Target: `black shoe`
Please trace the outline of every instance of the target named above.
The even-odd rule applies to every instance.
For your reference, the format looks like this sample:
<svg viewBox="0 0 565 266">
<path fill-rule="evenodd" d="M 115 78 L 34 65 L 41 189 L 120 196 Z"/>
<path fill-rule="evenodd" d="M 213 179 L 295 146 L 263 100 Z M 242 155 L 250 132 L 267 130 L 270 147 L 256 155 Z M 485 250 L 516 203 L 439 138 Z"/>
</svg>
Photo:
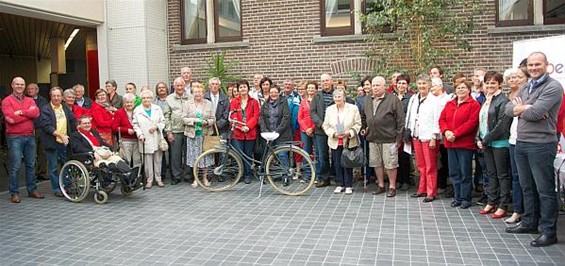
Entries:
<svg viewBox="0 0 565 266">
<path fill-rule="evenodd" d="M 484 195 L 475 203 L 478 203 L 476 204 L 480 206 L 484 206 L 486 205 L 488 201 L 488 197 L 485 195 Z"/>
<path fill-rule="evenodd" d="M 57 197 L 64 197 L 64 196 L 62 192 L 56 192 L 53 194 Z"/>
<path fill-rule="evenodd" d="M 50 179 L 44 175 L 38 175 L 37 178 L 38 181 L 45 181 Z"/>
<path fill-rule="evenodd" d="M 519 234 L 537 234 L 538 232 L 537 228 L 531 228 L 521 223 L 519 225 L 512 227 L 508 227 L 504 230 L 508 233 Z"/>
<path fill-rule="evenodd" d="M 424 198 L 423 202 L 426 203 L 427 203 L 431 202 L 435 200 L 435 198 L 433 197 L 429 198 L 428 197 Z"/>
<path fill-rule="evenodd" d="M 289 186 L 289 184 L 290 182 L 288 177 L 284 177 L 283 180 L 283 186 L 285 187 Z"/>
<path fill-rule="evenodd" d="M 316 187 L 319 188 L 326 187 L 331 185 L 331 183 L 328 179 L 328 181 L 322 181 L 324 180 L 320 181 L 319 181 L 317 185 L 316 183 Z"/>
<path fill-rule="evenodd" d="M 180 180 L 178 179 L 172 179 L 171 184 L 172 185 L 176 185 L 180 183 Z"/>
<path fill-rule="evenodd" d="M 472 205 L 472 204 L 467 202 L 463 202 L 463 204 L 462 202 L 459 208 L 462 209 L 467 209 L 471 207 Z"/>
<path fill-rule="evenodd" d="M 410 195 L 410 197 L 415 198 L 421 197 L 425 197 L 428 195 L 425 193 L 414 193 Z"/>
<path fill-rule="evenodd" d="M 250 184 L 251 182 L 252 181 L 248 178 L 245 178 L 244 181 L 245 184 Z"/>
<path fill-rule="evenodd" d="M 451 208 L 452 206 L 453 208 L 461 206 L 461 202 L 455 201 L 454 200 L 451 204 Z"/>
<path fill-rule="evenodd" d="M 536 239 L 530 242 L 530 245 L 534 247 L 543 247 L 552 245 L 557 243 L 557 238 L 556 236 L 550 237 L 544 234 L 540 234 Z"/>
</svg>

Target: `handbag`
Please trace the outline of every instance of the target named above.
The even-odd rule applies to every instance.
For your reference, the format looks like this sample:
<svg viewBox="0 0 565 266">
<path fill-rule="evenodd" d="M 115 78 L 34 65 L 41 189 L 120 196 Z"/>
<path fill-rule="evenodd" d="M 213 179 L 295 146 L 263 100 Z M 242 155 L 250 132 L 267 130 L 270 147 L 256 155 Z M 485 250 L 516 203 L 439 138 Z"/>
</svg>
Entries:
<svg viewBox="0 0 565 266">
<path fill-rule="evenodd" d="M 205 135 L 203 140 L 202 149 L 203 152 L 211 149 L 215 147 L 216 146 L 220 145 L 221 135 L 220 137 L 219 131 L 217 127 L 216 123 L 214 123 L 215 135 L 208 135 L 210 134 Z"/>
<path fill-rule="evenodd" d="M 169 148 L 169 146 L 167 142 L 164 138 L 161 132 L 159 132 L 160 137 L 159 146 L 159 150 L 160 150 L 164 152 L 168 150 Z"/>
<path fill-rule="evenodd" d="M 359 144 L 354 147 L 349 147 L 349 139 L 346 139 L 340 161 L 341 166 L 347 168 L 355 168 L 364 167 L 367 163 L 365 154 L 363 149 Z M 360 144 L 359 137 L 356 132 L 355 134 L 357 139 Z"/>
</svg>

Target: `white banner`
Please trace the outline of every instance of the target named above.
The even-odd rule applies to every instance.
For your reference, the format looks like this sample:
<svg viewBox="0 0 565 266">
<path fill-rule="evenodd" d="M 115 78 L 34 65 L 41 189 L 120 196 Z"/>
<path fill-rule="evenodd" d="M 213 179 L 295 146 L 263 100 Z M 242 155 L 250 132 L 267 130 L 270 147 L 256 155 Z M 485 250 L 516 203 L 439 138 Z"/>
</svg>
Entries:
<svg viewBox="0 0 565 266">
<path fill-rule="evenodd" d="M 561 83 L 565 88 L 565 35 L 558 36 L 534 39 L 517 41 L 513 41 L 513 60 L 512 67 L 517 67 L 522 60 L 527 57 L 530 53 L 538 51 L 545 53 L 549 62 L 547 70 L 551 77 L 561 82 Z"/>
</svg>

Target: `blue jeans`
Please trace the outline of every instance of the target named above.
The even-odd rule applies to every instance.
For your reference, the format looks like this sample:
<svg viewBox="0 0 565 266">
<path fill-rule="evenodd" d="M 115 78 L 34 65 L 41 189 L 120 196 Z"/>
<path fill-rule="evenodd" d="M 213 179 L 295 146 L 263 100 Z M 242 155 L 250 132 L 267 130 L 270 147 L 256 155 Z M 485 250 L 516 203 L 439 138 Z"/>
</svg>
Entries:
<svg viewBox="0 0 565 266">
<path fill-rule="evenodd" d="M 233 146 L 242 153 L 246 155 L 251 158 L 253 158 L 253 154 L 254 150 L 255 140 L 240 140 L 232 139 L 231 141 Z M 249 180 L 251 177 L 251 170 L 250 165 L 244 162 L 243 161 L 244 169 L 244 174 L 243 176 L 244 180 Z"/>
<path fill-rule="evenodd" d="M 552 237 L 556 235 L 556 225 L 559 209 L 558 200 L 558 195 L 555 190 L 555 177 L 553 164 L 556 154 L 557 142 L 545 143 L 530 143 L 517 141 L 515 149 L 515 157 L 519 177 L 523 192 L 524 200 L 524 215 L 522 219 L 522 225 L 529 228 L 537 228 L 538 222 L 542 233 Z"/>
<path fill-rule="evenodd" d="M 328 139 L 327 135 L 322 135 L 314 134 L 314 144 L 316 155 L 316 176 L 319 181 L 329 181 L 329 152 Z"/>
<path fill-rule="evenodd" d="M 303 145 L 303 149 L 309 156 L 312 154 L 314 142 L 314 136 L 308 136 L 305 132 L 301 132 L 301 141 Z M 304 181 L 306 181 L 310 180 L 311 175 L 310 170 L 309 168 L 306 168 L 306 171 L 304 175 Z"/>
<path fill-rule="evenodd" d="M 473 150 L 458 148 L 447 148 L 448 156 L 449 176 L 452 182 L 454 189 L 454 201 L 461 203 L 464 205 L 470 205 L 471 203 L 472 190 L 473 186 L 472 181 L 472 160 L 474 152 Z"/>
<path fill-rule="evenodd" d="M 35 165 L 36 147 L 35 138 L 33 135 L 29 136 L 13 136 L 7 135 L 7 141 L 8 151 L 10 162 L 8 167 L 9 177 L 9 190 L 10 194 L 19 194 L 19 178 L 18 174 L 23 156 L 25 167 L 26 186 L 28 193 L 34 192 L 36 189 L 36 184 Z"/>
<path fill-rule="evenodd" d="M 524 212 L 523 194 L 522 189 L 519 178 L 515 156 L 515 145 L 510 145 L 509 151 L 510 151 L 511 176 L 512 180 L 512 195 L 513 207 L 514 213 L 523 214 Z"/>
<path fill-rule="evenodd" d="M 65 145 L 57 143 L 55 149 L 46 149 L 45 151 L 47 156 L 48 164 L 48 169 L 49 177 L 51 184 L 52 191 L 55 193 L 60 192 L 59 183 L 58 173 L 59 167 L 59 162 L 62 166 L 67 160 L 67 148 Z"/>
</svg>

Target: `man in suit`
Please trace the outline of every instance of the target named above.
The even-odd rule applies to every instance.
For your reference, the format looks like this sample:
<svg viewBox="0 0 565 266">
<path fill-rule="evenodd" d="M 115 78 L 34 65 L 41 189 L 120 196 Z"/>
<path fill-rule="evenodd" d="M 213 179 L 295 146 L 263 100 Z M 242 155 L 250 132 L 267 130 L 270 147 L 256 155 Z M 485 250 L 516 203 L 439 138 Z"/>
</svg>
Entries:
<svg viewBox="0 0 565 266">
<path fill-rule="evenodd" d="M 213 110 L 215 110 L 216 122 L 220 136 L 224 139 L 226 139 L 229 128 L 229 123 L 228 119 L 230 102 L 227 96 L 221 92 L 220 93 L 221 81 L 216 77 L 212 77 L 209 81 L 209 91 L 205 93 L 204 98 L 212 102 L 213 106 Z"/>
<path fill-rule="evenodd" d="M 76 131 L 77 127 L 77 122 L 73 113 L 66 105 L 62 104 L 63 96 L 63 90 L 59 87 L 53 87 L 50 91 L 50 96 L 51 100 L 49 104 L 43 106 L 40 113 L 39 124 L 42 131 L 42 139 L 47 157 L 48 161 L 48 171 L 53 193 L 59 197 L 64 197 L 59 187 L 58 176 L 58 163 L 64 164 L 67 160 L 67 151 L 69 143 L 69 137 L 72 132 Z"/>
</svg>

